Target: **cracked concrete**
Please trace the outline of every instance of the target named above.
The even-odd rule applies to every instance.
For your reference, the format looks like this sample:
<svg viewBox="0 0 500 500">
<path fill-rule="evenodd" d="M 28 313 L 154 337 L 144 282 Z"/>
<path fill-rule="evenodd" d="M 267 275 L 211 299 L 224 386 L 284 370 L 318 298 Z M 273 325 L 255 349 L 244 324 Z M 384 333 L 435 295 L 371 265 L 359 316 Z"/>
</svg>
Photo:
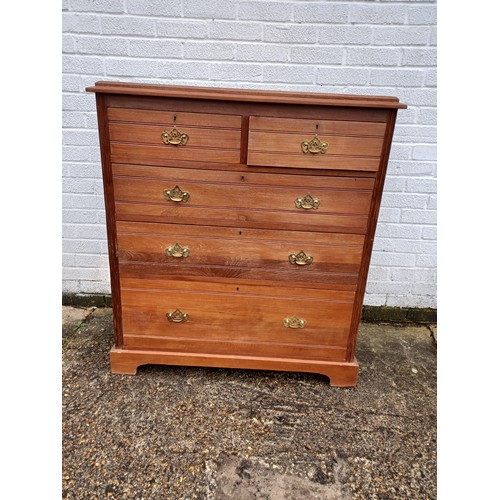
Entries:
<svg viewBox="0 0 500 500">
<path fill-rule="evenodd" d="M 326 377 L 314 374 L 159 366 L 140 366 L 137 376 L 119 376 L 110 374 L 108 353 L 113 341 L 111 309 L 98 309 L 68 312 L 62 326 L 70 332 L 63 343 L 63 499 L 112 498 L 239 500 L 264 499 L 274 500 L 331 499 L 436 499 L 436 348 L 433 325 L 404 326 L 362 323 L 357 350 L 360 372 L 357 388 L 331 388 Z"/>
</svg>

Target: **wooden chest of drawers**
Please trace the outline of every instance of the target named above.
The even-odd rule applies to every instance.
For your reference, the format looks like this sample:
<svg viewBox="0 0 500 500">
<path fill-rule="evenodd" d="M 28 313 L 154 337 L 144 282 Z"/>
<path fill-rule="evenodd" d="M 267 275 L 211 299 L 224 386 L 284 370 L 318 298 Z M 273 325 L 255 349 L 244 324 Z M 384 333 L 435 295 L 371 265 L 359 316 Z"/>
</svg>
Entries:
<svg viewBox="0 0 500 500">
<path fill-rule="evenodd" d="M 355 357 L 355 346 L 375 229 L 397 110 L 407 107 L 393 97 L 314 94 L 98 82 L 87 90 L 96 94 L 106 210 L 114 319 L 115 345 L 110 354 L 112 373 L 133 374 L 141 364 L 163 364 L 312 372 L 327 375 L 332 386 L 355 386 L 359 369 Z"/>
</svg>

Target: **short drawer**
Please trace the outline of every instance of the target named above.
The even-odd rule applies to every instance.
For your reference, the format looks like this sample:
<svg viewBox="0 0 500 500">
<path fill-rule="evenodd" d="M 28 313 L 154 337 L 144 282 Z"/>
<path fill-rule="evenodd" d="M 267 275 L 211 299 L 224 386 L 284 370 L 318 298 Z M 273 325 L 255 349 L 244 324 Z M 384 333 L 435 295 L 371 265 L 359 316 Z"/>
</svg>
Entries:
<svg viewBox="0 0 500 500">
<path fill-rule="evenodd" d="M 173 224 L 161 224 L 117 221 L 118 256 L 121 276 L 138 277 L 148 275 L 195 279 L 206 278 L 231 278 L 238 281 L 256 280 L 316 285 L 331 286 L 342 284 L 356 286 L 362 254 L 364 239 L 362 235 L 330 233 L 312 233 L 296 231 L 281 231 Z"/>
<path fill-rule="evenodd" d="M 108 112 L 111 161 L 156 164 L 162 165 L 164 161 L 181 160 L 232 163 L 240 163 L 241 117 L 236 115 L 225 115 L 171 111 L 159 111 L 110 107 Z"/>
<path fill-rule="evenodd" d="M 140 280 L 123 280 L 121 294 L 124 342 L 136 348 L 156 346 L 163 349 L 190 340 L 204 343 L 208 352 L 212 343 L 224 345 L 227 354 L 235 343 L 248 344 L 253 354 L 293 356 L 300 357 L 304 355 L 304 349 L 311 348 L 316 349 L 316 356 L 330 357 L 328 348 L 345 349 L 348 340 L 353 304 L 354 292 L 348 292 L 307 289 L 298 291 L 280 287 L 254 286 L 241 286 L 236 293 L 231 285 L 170 281 L 166 290 L 160 281 Z M 327 347 L 326 352 L 319 347 Z"/>
<path fill-rule="evenodd" d="M 256 166 L 272 166 L 323 169 L 371 171 L 378 170 L 383 147 L 386 124 L 379 122 L 364 122 L 341 120 L 330 120 L 292 119 L 268 117 L 259 117 L 251 116 L 249 123 L 248 164 Z"/>
<path fill-rule="evenodd" d="M 238 226 L 288 229 L 301 229 L 316 231 L 333 231 L 363 234 L 366 230 L 372 195 L 373 179 L 363 178 L 304 176 L 227 171 L 219 171 L 148 167 L 114 164 L 113 169 L 114 175 L 113 179 L 117 220 L 141 220 L 145 221 Z"/>
</svg>

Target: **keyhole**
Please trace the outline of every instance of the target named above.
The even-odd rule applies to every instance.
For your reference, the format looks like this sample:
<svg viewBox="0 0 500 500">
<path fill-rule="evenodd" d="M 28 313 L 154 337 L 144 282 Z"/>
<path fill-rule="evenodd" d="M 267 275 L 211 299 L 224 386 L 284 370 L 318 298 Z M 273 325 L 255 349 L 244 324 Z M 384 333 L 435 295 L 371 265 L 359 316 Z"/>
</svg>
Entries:
<svg viewBox="0 0 500 500">
<path fill-rule="evenodd" d="M 241 181 L 244 181 L 245 179 L 245 177 L 243 176 L 241 176 Z"/>
<path fill-rule="evenodd" d="M 320 125 L 316 124 L 316 133 L 318 130 L 319 126 Z"/>
<path fill-rule="evenodd" d="M 173 119 L 174 125 L 176 122 L 176 114 L 175 116 L 174 114 Z"/>
</svg>

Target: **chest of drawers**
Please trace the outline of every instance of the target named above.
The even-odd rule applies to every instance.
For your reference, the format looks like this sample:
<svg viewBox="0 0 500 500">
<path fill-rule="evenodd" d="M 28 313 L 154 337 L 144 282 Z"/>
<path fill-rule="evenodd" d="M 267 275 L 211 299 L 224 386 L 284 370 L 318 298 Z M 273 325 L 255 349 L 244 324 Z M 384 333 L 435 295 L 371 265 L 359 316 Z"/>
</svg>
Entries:
<svg viewBox="0 0 500 500">
<path fill-rule="evenodd" d="M 135 374 L 139 365 L 158 364 L 312 372 L 326 375 L 334 386 L 355 386 L 358 372 L 355 347 L 373 241 L 397 110 L 407 107 L 394 97 L 338 95 L 99 82 L 86 90 L 96 94 L 105 199 L 113 307 L 115 344 L 109 355 L 113 374 Z"/>
</svg>

